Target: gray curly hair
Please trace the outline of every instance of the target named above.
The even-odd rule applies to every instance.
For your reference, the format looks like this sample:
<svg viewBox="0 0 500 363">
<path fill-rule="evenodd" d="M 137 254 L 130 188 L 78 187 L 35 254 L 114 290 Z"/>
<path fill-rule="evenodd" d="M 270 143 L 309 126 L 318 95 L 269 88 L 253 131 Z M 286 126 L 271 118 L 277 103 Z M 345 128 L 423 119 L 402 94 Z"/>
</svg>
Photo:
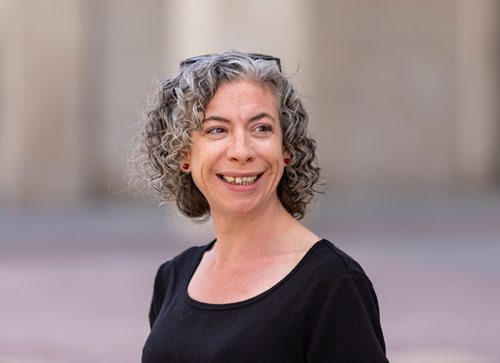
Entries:
<svg viewBox="0 0 500 363">
<path fill-rule="evenodd" d="M 297 219 L 303 218 L 307 206 L 317 191 L 314 186 L 318 183 L 320 170 L 316 157 L 316 142 L 307 135 L 308 116 L 296 91 L 282 71 L 278 58 L 242 53 L 233 51 L 214 55 L 192 58 L 181 63 L 181 69 L 176 76 L 160 83 L 150 98 L 146 111 L 139 141 L 132 154 L 132 168 L 128 176 L 128 184 L 136 189 L 150 192 L 155 199 L 161 202 L 175 201 L 180 211 L 185 215 L 200 221 L 208 221 L 210 214 L 210 207 L 205 197 L 197 187 L 190 174 L 182 170 L 182 161 L 188 154 L 191 143 L 191 131 L 201 129 L 201 116 L 222 82 L 233 82 L 241 80 L 250 80 L 270 87 L 276 95 L 283 138 L 283 148 L 291 154 L 291 161 L 287 166 L 277 189 L 279 199 L 286 210 Z"/>
</svg>

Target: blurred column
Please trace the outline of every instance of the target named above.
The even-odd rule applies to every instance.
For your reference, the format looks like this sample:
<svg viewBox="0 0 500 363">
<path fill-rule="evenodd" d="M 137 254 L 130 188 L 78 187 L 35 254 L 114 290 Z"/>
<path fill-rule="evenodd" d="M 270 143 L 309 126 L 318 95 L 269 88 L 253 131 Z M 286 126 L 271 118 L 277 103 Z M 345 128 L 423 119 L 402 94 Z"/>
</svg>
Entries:
<svg viewBox="0 0 500 363">
<path fill-rule="evenodd" d="M 260 0 L 249 1 L 211 0 L 202 1 L 194 0 L 177 1 L 173 0 L 164 0 L 165 6 L 164 29 L 165 39 L 164 56 L 167 73 L 171 75 L 178 70 L 179 60 L 196 55 L 232 50 L 269 54 L 282 58 L 285 72 L 291 74 L 297 73 L 295 80 L 299 88 L 307 93 L 312 89 L 313 72 L 311 59 L 315 44 L 315 39 L 312 35 L 312 14 L 315 6 L 306 0 L 278 0 L 274 1 Z"/>
<path fill-rule="evenodd" d="M 464 185 L 471 188 L 487 188 L 492 186 L 500 161 L 499 157 L 500 129 L 499 89 L 500 73 L 500 36 L 499 17 L 500 6 L 496 0 L 480 0 L 474 1 L 460 0 L 457 7 L 458 51 L 457 60 L 458 96 L 456 140 L 455 146 L 457 175 Z"/>
<path fill-rule="evenodd" d="M 12 1 L 0 0 L 3 21 L 0 30 L 1 93 L 0 144 L 0 201 L 9 201 L 15 204 L 63 204 L 107 197 L 123 189 L 123 176 L 129 144 L 127 130 L 139 120 L 142 101 L 151 81 L 163 71 L 161 61 L 164 45 L 162 32 L 163 0 L 49 0 L 45 1 L 29 0 Z"/>
<path fill-rule="evenodd" d="M 323 124 L 320 140 L 322 165 L 327 169 L 335 192 L 355 197 L 374 196 L 392 196 L 440 192 L 446 190 L 453 183 L 452 140 L 454 111 L 455 63 L 456 4 L 452 1 L 412 0 L 401 1 L 393 0 L 342 0 L 330 1 L 318 0 L 317 15 L 317 37 L 321 45 L 317 50 L 319 99 Z"/>
<path fill-rule="evenodd" d="M 1 51 L 1 69 L 2 105 L 0 131 L 0 190 L 2 199 L 17 203 L 44 201 L 56 202 L 79 193 L 82 187 L 81 175 L 80 140 L 78 124 L 81 115 L 82 53 L 81 21 L 79 11 L 82 0 L 53 0 L 49 1 L 19 0 L 15 1 L 3 1 L 2 6 Z"/>
<path fill-rule="evenodd" d="M 94 137 L 102 139 L 103 147 L 100 151 L 99 169 L 95 169 L 99 174 L 100 187 L 105 189 L 108 197 L 124 197 L 127 193 L 119 193 L 124 187 L 123 181 L 127 158 L 131 150 L 130 137 L 136 130 L 132 127 L 140 119 L 148 90 L 155 79 L 161 77 L 165 71 L 162 64 L 163 51 L 166 45 L 162 31 L 165 22 L 163 8 L 163 0 L 106 0 L 104 6 L 106 15 L 105 19 L 106 33 L 101 39 L 97 39 L 92 43 L 101 42 L 102 48 L 94 54 L 101 54 L 102 62 L 95 66 L 99 68 L 100 77 L 94 84 L 94 88 L 99 94 L 94 103 L 100 103 L 102 122 L 94 130 Z M 103 0 L 92 0 L 98 3 Z"/>
</svg>

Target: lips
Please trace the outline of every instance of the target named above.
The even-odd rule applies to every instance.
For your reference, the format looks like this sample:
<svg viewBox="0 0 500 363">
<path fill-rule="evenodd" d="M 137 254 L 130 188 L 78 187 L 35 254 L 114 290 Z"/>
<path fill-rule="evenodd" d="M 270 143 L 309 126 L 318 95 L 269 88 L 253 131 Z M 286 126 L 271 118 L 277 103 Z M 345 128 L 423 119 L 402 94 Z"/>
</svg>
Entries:
<svg viewBox="0 0 500 363">
<path fill-rule="evenodd" d="M 231 184 L 236 185 L 251 185 L 255 183 L 260 176 L 261 174 L 246 176 L 234 176 L 222 174 L 218 174 L 218 177 Z"/>
</svg>

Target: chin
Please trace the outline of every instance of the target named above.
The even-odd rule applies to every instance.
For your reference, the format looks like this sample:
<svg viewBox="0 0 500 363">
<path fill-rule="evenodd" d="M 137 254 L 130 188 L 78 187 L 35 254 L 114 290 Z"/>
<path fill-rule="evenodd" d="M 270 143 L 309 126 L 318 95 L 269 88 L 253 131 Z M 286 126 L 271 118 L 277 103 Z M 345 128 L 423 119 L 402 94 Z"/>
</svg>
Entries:
<svg viewBox="0 0 500 363">
<path fill-rule="evenodd" d="M 222 209 L 224 214 L 228 215 L 244 217 L 245 216 L 250 215 L 254 213 L 259 209 L 257 205 L 254 204 L 256 203 L 246 202 L 238 202 L 240 203 L 231 204 L 230 206 L 226 206 Z"/>
</svg>

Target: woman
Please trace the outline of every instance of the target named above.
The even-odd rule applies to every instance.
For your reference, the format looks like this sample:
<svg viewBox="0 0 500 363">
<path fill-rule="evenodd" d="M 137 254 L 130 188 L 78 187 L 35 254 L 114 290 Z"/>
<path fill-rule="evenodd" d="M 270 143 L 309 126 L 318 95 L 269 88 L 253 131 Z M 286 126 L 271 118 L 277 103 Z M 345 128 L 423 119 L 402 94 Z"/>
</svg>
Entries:
<svg viewBox="0 0 500 363">
<path fill-rule="evenodd" d="M 162 201 L 175 201 L 180 211 L 191 218 L 206 220 L 211 217 L 214 223 L 216 238 L 205 246 L 191 248 L 161 266 L 156 276 L 150 314 L 151 331 L 143 350 L 143 362 L 387 362 L 376 296 L 370 281 L 357 263 L 327 240 L 322 239 L 299 222 L 313 196 L 319 175 L 315 154 L 315 142 L 307 136 L 308 117 L 294 88 L 282 72 L 279 59 L 261 55 L 230 52 L 221 54 L 192 58 L 182 62 L 179 74 L 161 84 L 147 116 L 143 141 L 137 150 L 135 159 L 150 185 Z"/>
</svg>

